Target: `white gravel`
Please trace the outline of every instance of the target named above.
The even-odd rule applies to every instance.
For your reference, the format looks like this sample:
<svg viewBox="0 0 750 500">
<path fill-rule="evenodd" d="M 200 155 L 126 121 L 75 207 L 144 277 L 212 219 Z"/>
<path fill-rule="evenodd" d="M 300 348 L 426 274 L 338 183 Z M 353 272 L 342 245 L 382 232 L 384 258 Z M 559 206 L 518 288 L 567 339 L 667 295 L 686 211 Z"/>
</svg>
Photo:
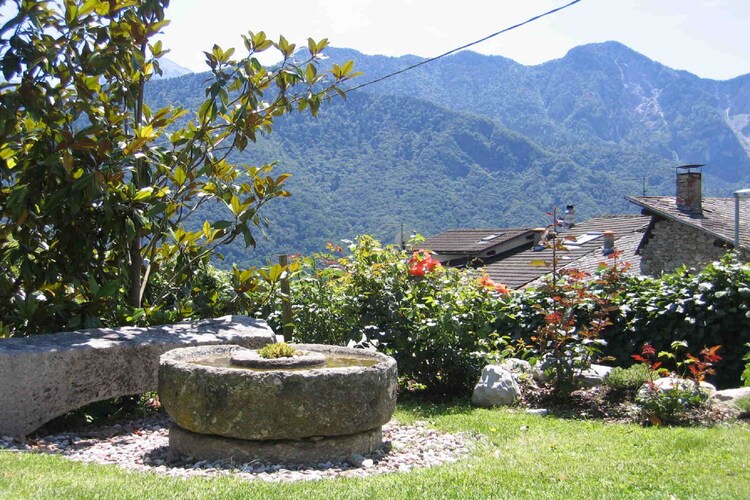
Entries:
<svg viewBox="0 0 750 500">
<path fill-rule="evenodd" d="M 469 453 L 479 436 L 442 433 L 428 427 L 427 422 L 417 422 L 411 425 L 404 425 L 391 421 L 383 427 L 384 448 L 368 456 L 352 455 L 347 462 L 330 462 L 299 465 L 255 462 L 240 464 L 221 462 L 170 462 L 168 454 L 168 429 L 171 422 L 168 417 L 159 416 L 151 418 L 92 428 L 74 433 L 66 432 L 23 440 L 0 435 L 0 449 L 27 452 L 58 454 L 74 460 L 104 464 L 114 464 L 127 469 L 153 472 L 177 477 L 230 475 L 236 477 L 274 482 L 321 479 L 336 477 L 360 477 L 393 472 L 402 472 L 454 462 Z"/>
</svg>

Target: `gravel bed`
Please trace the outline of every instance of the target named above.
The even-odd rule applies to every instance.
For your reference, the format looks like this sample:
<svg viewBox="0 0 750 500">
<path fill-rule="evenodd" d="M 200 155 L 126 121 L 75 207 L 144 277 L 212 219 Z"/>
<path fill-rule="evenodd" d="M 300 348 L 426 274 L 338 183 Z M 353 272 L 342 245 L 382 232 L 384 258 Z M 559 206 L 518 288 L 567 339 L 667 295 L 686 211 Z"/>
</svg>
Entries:
<svg viewBox="0 0 750 500">
<path fill-rule="evenodd" d="M 273 482 L 322 479 L 337 477 L 362 477 L 385 473 L 402 472 L 454 462 L 469 453 L 479 436 L 442 433 L 428 427 L 426 421 L 404 426 L 392 420 L 383 427 L 384 447 L 376 453 L 364 456 L 354 455 L 344 462 L 332 462 L 305 464 L 279 464 L 256 462 L 237 464 L 222 462 L 170 462 L 168 454 L 168 429 L 172 421 L 164 415 L 149 418 L 90 428 L 76 432 L 66 432 L 22 440 L 0 435 L 0 450 L 57 454 L 79 461 L 118 465 L 126 469 L 152 472 L 178 477 L 201 476 L 229 476 Z"/>
</svg>

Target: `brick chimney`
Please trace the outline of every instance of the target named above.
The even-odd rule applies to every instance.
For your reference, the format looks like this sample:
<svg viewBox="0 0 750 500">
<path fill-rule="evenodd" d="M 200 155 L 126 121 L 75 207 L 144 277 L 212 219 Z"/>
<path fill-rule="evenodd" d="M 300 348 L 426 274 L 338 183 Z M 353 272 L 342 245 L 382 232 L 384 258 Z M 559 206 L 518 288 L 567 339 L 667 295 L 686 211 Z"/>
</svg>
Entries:
<svg viewBox="0 0 750 500">
<path fill-rule="evenodd" d="M 691 171 L 691 169 L 696 168 L 700 169 L 703 165 L 686 165 L 677 167 L 676 184 L 676 204 L 678 209 L 684 212 L 698 214 L 702 214 L 702 175 L 700 171 Z"/>
</svg>

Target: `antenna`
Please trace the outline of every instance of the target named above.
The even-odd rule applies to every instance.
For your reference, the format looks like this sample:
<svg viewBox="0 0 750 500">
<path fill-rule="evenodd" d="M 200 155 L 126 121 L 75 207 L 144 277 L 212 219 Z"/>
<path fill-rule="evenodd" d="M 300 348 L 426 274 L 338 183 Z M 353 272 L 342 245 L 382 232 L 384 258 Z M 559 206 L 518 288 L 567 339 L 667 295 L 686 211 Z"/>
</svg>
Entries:
<svg viewBox="0 0 750 500">
<path fill-rule="evenodd" d="M 646 197 L 646 182 L 648 178 L 649 180 L 649 176 L 638 176 L 640 177 L 636 177 L 626 178 L 626 180 L 642 180 L 642 196 Z"/>
<path fill-rule="evenodd" d="M 397 232 L 396 236 L 395 237 L 395 243 L 403 250 L 407 249 L 406 248 L 406 240 L 404 234 L 404 226 L 402 222 L 400 225 L 400 232 Z"/>
</svg>

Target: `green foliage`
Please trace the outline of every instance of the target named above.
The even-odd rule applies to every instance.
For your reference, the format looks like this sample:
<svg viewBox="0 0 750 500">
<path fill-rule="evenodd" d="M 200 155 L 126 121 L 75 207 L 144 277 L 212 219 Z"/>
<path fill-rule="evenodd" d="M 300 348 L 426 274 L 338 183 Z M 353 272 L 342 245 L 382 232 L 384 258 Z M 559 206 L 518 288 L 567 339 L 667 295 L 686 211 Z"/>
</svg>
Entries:
<svg viewBox="0 0 750 500">
<path fill-rule="evenodd" d="M 368 236 L 362 236 L 349 246 L 350 254 L 342 256 L 343 248 L 328 245 L 331 252 L 302 259 L 300 270 L 292 276 L 291 288 L 294 317 L 294 336 L 296 340 L 343 345 L 354 344 L 374 346 L 397 359 L 400 374 L 409 382 L 423 385 L 433 392 L 466 392 L 472 387 L 486 361 L 495 353 L 500 345 L 500 336 L 494 326 L 498 313 L 498 304 L 508 299 L 480 282 L 476 272 L 436 267 L 420 276 L 410 276 L 408 263 L 409 255 L 395 246 L 382 247 L 379 242 Z"/>
<path fill-rule="evenodd" d="M 295 347 L 284 342 L 279 342 L 277 343 L 267 344 L 267 345 L 258 350 L 258 355 L 263 358 L 270 359 L 274 359 L 284 357 L 292 357 L 299 353 Z"/>
<path fill-rule="evenodd" d="M 637 395 L 636 401 L 640 408 L 641 415 L 649 422 L 654 425 L 666 425 L 679 423 L 687 411 L 700 406 L 704 404 L 707 398 L 706 392 L 700 390 L 691 384 L 676 384 L 671 388 L 662 390 L 649 385 Z"/>
<path fill-rule="evenodd" d="M 634 394 L 644 383 L 649 380 L 649 367 L 643 364 L 636 364 L 627 368 L 617 367 L 613 368 L 604 378 L 604 384 L 611 389 L 623 393 L 630 393 Z"/>
<path fill-rule="evenodd" d="M 255 229 L 266 224 L 261 209 L 273 199 L 289 195 L 284 186 L 289 174 L 274 175 L 272 163 L 256 166 L 231 164 L 227 156 L 270 132 L 275 118 L 294 111 L 317 113 L 323 101 L 340 90 L 338 85 L 356 75 L 350 62 L 319 73 L 315 67 L 328 41 L 308 41 L 308 58 L 292 58 L 295 47 L 281 37 L 278 43 L 269 41 L 263 32 L 244 34 L 245 56 L 215 46 L 205 54 L 210 73 L 205 76 L 200 99 L 192 112 L 168 103 L 152 110 L 145 101 L 145 85 L 159 70 L 159 58 L 167 51 L 154 38 L 168 22 L 164 16 L 168 0 L 115 0 L 108 2 L 79 2 L 16 2 L 15 11 L 0 31 L 0 66 L 4 79 L 0 86 L 0 298 L 0 329 L 5 336 L 123 323 L 169 321 L 218 307 L 211 297 L 192 309 L 193 272 L 207 265 L 216 250 L 240 237 L 245 247 L 256 245 Z M 272 69 L 263 68 L 256 56 L 267 49 L 280 52 L 284 60 Z M 202 221 L 188 220 L 206 204 L 221 210 L 218 217 Z M 254 278 L 239 271 L 239 288 L 251 287 Z"/>
<path fill-rule="evenodd" d="M 750 343 L 746 344 L 747 352 L 743 359 L 746 361 L 745 365 L 744 370 L 741 376 L 745 386 L 750 386 Z"/>
<path fill-rule="evenodd" d="M 689 279 L 681 273 L 660 278 L 632 278 L 622 275 L 626 266 L 615 259 L 593 279 L 584 281 L 584 274 L 568 270 L 559 274 L 556 283 L 503 295 L 496 291 L 496 285 L 472 270 L 421 267 L 427 260 L 423 253 L 410 256 L 394 246 L 383 247 L 371 237 L 363 236 L 349 246 L 350 254 L 342 255 L 345 249 L 329 244 L 329 253 L 299 258 L 290 278 L 295 340 L 342 345 L 357 344 L 373 346 L 395 357 L 404 378 L 435 391 L 467 392 L 474 383 L 484 363 L 497 357 L 520 356 L 546 364 L 568 382 L 595 357 L 614 359 L 615 363 L 627 368 L 645 340 L 661 351 L 669 351 L 682 334 L 695 346 L 722 343 L 723 360 L 713 359 L 708 366 L 704 355 L 714 356 L 717 348 L 707 349 L 694 359 L 682 348 L 673 359 L 663 359 L 659 362 L 685 376 L 702 379 L 716 368 L 715 382 L 736 387 L 741 371 L 735 367 L 746 351 L 745 310 L 740 303 L 715 317 L 717 307 L 699 314 L 707 321 L 702 330 L 689 323 L 686 336 L 683 316 L 668 304 L 685 305 L 690 296 L 660 284 Z M 749 268 L 728 257 L 688 280 L 699 283 L 701 289 L 718 291 L 743 286 Z M 273 304 L 262 311 L 279 330 L 282 296 L 275 292 Z M 669 318 L 673 327 L 673 339 L 657 329 Z M 664 313 L 651 309 L 653 301 L 665 304 Z M 410 269 L 419 267 L 424 276 L 410 276 Z M 712 335 L 717 321 L 723 326 L 718 337 Z M 648 301 L 641 296 L 643 290 L 651 290 Z M 690 310 L 697 314 L 700 304 L 692 304 Z M 717 305 L 715 297 L 704 305 Z M 670 292 L 660 297 L 659 290 Z"/>
<path fill-rule="evenodd" d="M 631 355 L 635 360 L 641 362 L 647 369 L 648 379 L 637 395 L 636 400 L 640 407 L 641 414 L 650 422 L 655 425 L 678 423 L 683 415 L 689 410 L 703 405 L 710 394 L 700 385 L 704 380 L 706 374 L 713 373 L 713 364 L 721 359 L 716 353 L 720 346 L 702 350 L 699 358 L 687 352 L 687 344 L 683 341 L 673 341 L 669 351 L 662 351 L 657 354 L 653 346 L 647 343 L 642 346 L 641 354 Z M 668 371 L 660 360 L 676 360 L 676 366 L 683 369 L 681 376 Z M 671 377 L 668 385 L 659 385 L 655 380 L 661 374 Z"/>
<path fill-rule="evenodd" d="M 567 394 L 577 387 L 577 378 L 583 370 L 589 367 L 593 358 L 599 355 L 605 342 L 600 337 L 603 329 L 611 324 L 608 314 L 608 310 L 617 291 L 617 286 L 622 276 L 623 269 L 614 266 L 592 284 L 586 281 L 589 275 L 574 269 L 560 269 L 559 255 L 567 251 L 566 240 L 575 241 L 574 236 L 562 237 L 557 231 L 558 225 L 557 208 L 551 212 L 552 224 L 547 227 L 540 240 L 540 244 L 552 250 L 551 261 L 532 261 L 531 265 L 544 265 L 551 269 L 550 277 L 542 288 L 548 298 L 533 305 L 544 316 L 544 321 L 527 340 L 523 338 L 519 339 L 519 349 L 528 348 L 539 361 L 541 367 L 552 382 L 553 389 L 558 396 Z M 598 294 L 593 291 L 598 288 Z"/>
<path fill-rule="evenodd" d="M 615 358 L 617 364 L 626 366 L 631 363 L 631 354 L 638 352 L 641 345 L 648 342 L 658 351 L 670 351 L 673 341 L 683 341 L 692 346 L 722 345 L 722 360 L 716 364 L 717 374 L 711 381 L 721 388 L 737 386 L 744 367 L 743 358 L 748 352 L 747 344 L 750 339 L 750 264 L 742 263 L 731 253 L 722 259 L 707 266 L 699 272 L 692 273 L 685 269 L 657 278 L 625 278 L 624 289 L 616 301 L 619 310 L 612 317 L 614 324 L 604 335 L 608 343 L 604 353 Z M 667 368 L 674 369 L 678 368 L 665 360 Z"/>
</svg>

